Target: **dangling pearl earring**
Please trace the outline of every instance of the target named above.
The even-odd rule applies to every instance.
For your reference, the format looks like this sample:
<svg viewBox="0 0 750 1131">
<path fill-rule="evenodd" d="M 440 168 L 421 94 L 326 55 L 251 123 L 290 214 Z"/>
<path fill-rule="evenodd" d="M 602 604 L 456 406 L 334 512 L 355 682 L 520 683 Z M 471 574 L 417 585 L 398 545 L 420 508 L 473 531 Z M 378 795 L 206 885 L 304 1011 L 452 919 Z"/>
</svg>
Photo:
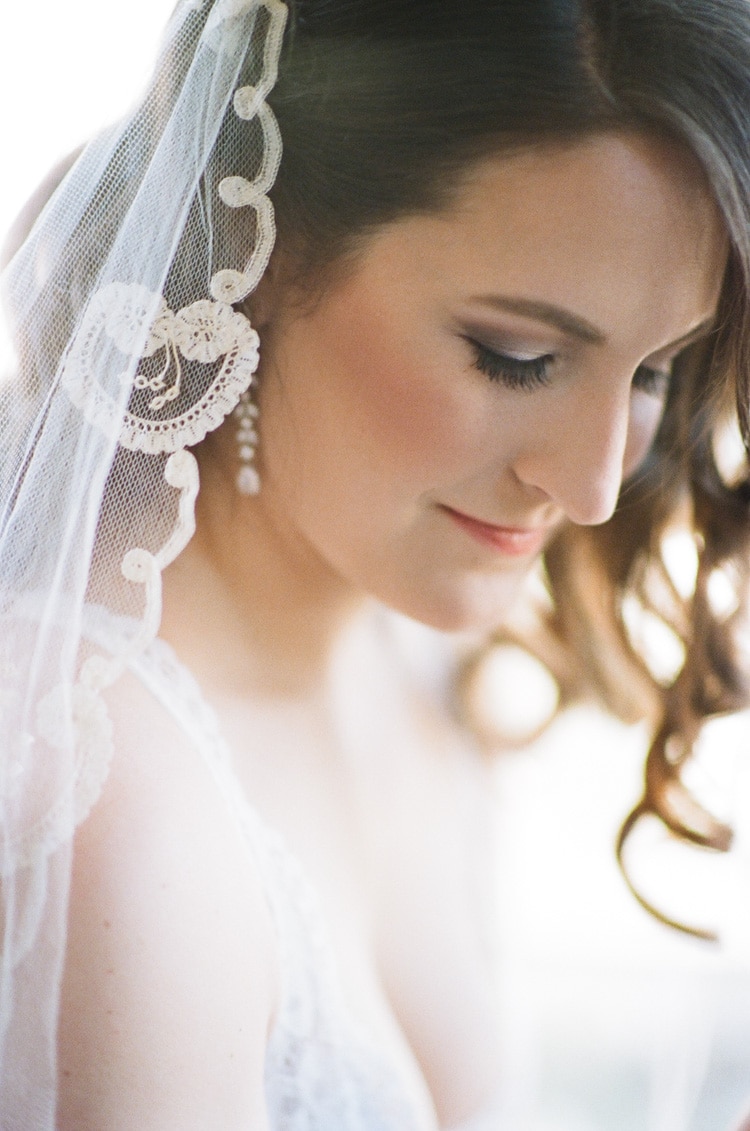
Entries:
<svg viewBox="0 0 750 1131">
<path fill-rule="evenodd" d="M 249 496 L 257 495 L 260 490 L 260 480 L 258 472 L 253 463 L 258 439 L 256 428 L 258 409 L 252 398 L 251 387 L 242 394 L 233 414 L 239 424 L 236 437 L 240 466 L 236 480 L 237 489 L 241 494 Z"/>
</svg>

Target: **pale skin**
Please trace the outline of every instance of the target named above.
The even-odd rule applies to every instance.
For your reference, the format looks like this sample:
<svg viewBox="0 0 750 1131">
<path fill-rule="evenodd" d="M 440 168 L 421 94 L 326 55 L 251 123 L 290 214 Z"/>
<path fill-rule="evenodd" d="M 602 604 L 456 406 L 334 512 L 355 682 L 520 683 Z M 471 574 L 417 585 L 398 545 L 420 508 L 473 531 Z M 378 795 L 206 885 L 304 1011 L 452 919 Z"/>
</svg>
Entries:
<svg viewBox="0 0 750 1131">
<path fill-rule="evenodd" d="M 672 361 L 687 342 L 706 334 L 714 316 L 726 257 L 723 229 L 693 160 L 660 140 L 613 135 L 490 159 L 474 168 L 448 212 L 405 218 L 373 235 L 353 266 L 310 304 L 267 281 L 253 309 L 262 340 L 260 497 L 248 500 L 235 494 L 233 431 L 224 429 L 202 455 L 197 537 L 166 575 L 163 634 L 193 671 L 218 714 L 242 784 L 261 813 L 282 832 L 319 891 L 349 1006 L 410 1077 L 427 1117 L 449 1126 L 482 1107 L 495 1091 L 500 1050 L 491 1004 L 484 847 L 476 832 L 486 823 L 486 768 L 440 707 L 393 670 L 393 653 L 373 627 L 373 599 L 441 630 L 485 630 L 503 620 L 548 534 L 561 523 L 600 524 L 612 514 L 623 477 L 636 469 L 656 433 Z M 280 988 L 273 927 L 257 875 L 236 842 L 200 759 L 135 681 L 124 682 L 113 698 L 114 723 L 126 718 L 132 741 L 116 762 L 103 799 L 78 834 L 61 1034 L 61 1131 L 243 1131 L 266 1128 L 262 1091 L 263 1055 Z M 505 530 L 491 546 L 477 521 Z"/>
</svg>

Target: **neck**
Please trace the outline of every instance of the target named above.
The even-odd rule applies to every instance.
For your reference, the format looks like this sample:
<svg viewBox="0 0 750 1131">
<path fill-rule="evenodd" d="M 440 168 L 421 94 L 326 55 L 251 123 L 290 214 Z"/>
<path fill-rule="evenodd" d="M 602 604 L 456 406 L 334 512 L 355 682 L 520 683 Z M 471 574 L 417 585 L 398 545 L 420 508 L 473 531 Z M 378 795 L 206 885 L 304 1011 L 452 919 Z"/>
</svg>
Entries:
<svg viewBox="0 0 750 1131">
<path fill-rule="evenodd" d="M 196 673 L 207 691 L 213 688 L 241 696 L 308 697 L 324 689 L 330 665 L 341 638 L 370 605 L 366 597 L 349 587 L 297 532 L 286 530 L 260 497 L 251 499 L 239 495 L 220 469 L 207 461 L 201 468 L 201 490 L 196 511 L 196 534 L 188 547 L 164 574 L 164 611 L 161 632 Z"/>
</svg>

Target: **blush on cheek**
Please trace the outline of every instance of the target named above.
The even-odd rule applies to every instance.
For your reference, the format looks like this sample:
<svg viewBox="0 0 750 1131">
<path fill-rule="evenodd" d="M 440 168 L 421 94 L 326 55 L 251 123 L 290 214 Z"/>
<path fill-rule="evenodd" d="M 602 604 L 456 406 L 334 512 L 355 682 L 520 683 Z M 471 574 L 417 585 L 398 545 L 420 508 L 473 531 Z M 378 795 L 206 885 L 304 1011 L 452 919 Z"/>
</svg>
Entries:
<svg viewBox="0 0 750 1131">
<path fill-rule="evenodd" d="M 485 427 L 486 401 L 472 395 L 472 382 L 461 380 L 463 374 L 446 365 L 445 350 L 426 347 L 397 335 L 393 322 L 379 312 L 368 311 L 369 317 L 360 311 L 352 320 L 356 333 L 341 325 L 336 336 L 336 348 L 327 355 L 336 359 L 337 397 L 348 427 L 357 431 L 362 451 L 369 451 L 395 468 L 429 482 L 433 480 L 438 468 L 465 467 L 467 451 L 474 449 Z"/>
<path fill-rule="evenodd" d="M 361 418 L 379 452 L 392 458 L 395 463 L 417 476 L 433 476 L 437 467 L 448 468 L 455 464 L 464 464 L 466 450 L 470 443 L 466 427 L 465 408 L 460 405 L 456 394 L 426 380 L 424 373 L 404 368 L 394 368 L 384 376 L 379 389 L 374 389 L 370 382 L 366 381 L 364 394 L 360 401 Z"/>
</svg>

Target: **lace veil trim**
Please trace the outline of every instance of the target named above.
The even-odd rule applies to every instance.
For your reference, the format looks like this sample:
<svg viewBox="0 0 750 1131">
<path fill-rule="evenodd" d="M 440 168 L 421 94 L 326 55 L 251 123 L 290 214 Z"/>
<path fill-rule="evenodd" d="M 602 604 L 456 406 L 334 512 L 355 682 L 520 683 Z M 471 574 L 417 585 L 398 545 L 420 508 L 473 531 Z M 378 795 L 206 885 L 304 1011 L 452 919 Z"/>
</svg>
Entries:
<svg viewBox="0 0 750 1131">
<path fill-rule="evenodd" d="M 269 193 L 279 166 L 282 139 L 266 99 L 275 82 L 287 13 L 283 0 L 178 0 L 151 84 L 130 116 L 92 142 L 71 167 L 2 276 L 2 293 L 18 361 L 16 375 L 0 384 L 0 872 L 2 879 L 0 917 L 0 1123 L 10 1131 L 54 1131 L 56 1023 L 65 940 L 73 832 L 98 799 L 111 762 L 113 737 L 103 693 L 156 636 L 161 616 L 161 571 L 181 552 L 194 531 L 199 466 L 190 448 L 220 424 L 252 383 L 258 362 L 258 338 L 242 305 L 267 267 L 276 233 Z M 99 604 L 131 625 L 117 653 L 99 655 L 85 639 L 86 608 Z"/>
</svg>

